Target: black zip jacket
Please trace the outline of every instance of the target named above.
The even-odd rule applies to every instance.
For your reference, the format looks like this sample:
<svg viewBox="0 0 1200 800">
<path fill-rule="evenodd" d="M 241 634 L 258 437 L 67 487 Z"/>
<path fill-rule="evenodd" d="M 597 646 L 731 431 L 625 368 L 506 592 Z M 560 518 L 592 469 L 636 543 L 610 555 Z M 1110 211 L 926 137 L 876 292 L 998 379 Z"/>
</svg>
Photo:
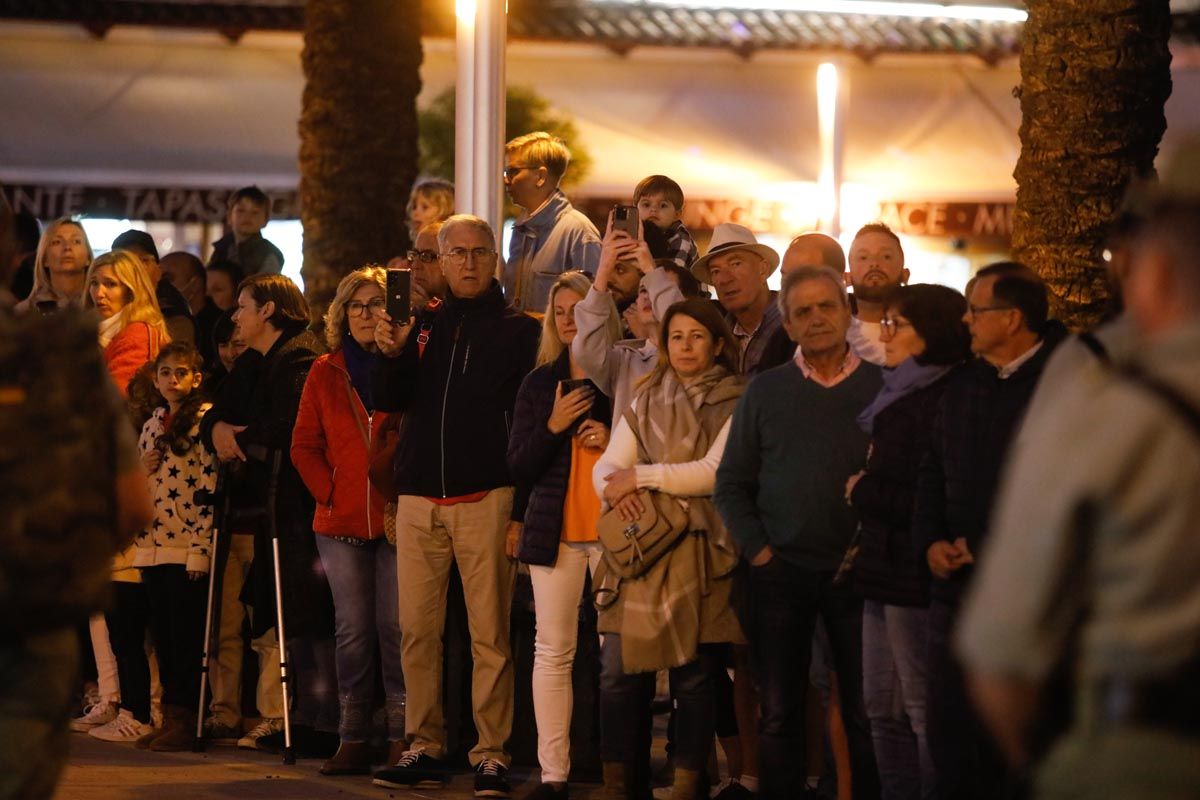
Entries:
<svg viewBox="0 0 1200 800">
<path fill-rule="evenodd" d="M 397 494 L 439 498 L 454 497 L 513 485 L 506 458 L 516 395 L 523 379 L 533 367 L 541 330 L 538 322 L 508 306 L 498 283 L 494 282 L 479 298 L 461 299 L 450 293 L 436 310 L 421 313 L 402 351 L 396 358 L 379 358 L 371 374 L 372 393 L 378 410 L 403 413 L 394 469 Z M 420 340 L 427 337 L 424 353 L 420 353 Z M 513 506 L 522 506 L 521 497 L 516 497 Z"/>
</svg>

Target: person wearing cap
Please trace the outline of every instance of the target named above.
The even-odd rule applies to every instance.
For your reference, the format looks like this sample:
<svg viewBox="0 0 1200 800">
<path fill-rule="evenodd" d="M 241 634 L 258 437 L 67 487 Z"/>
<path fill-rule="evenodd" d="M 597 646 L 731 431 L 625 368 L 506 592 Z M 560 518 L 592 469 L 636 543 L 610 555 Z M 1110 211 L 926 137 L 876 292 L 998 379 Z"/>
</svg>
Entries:
<svg viewBox="0 0 1200 800">
<path fill-rule="evenodd" d="M 781 322 L 794 344 L 795 358 L 752 379 L 735 412 L 727 446 L 717 473 L 714 502 L 748 565 L 743 621 L 753 655 L 761 703 L 759 734 L 760 794 L 770 800 L 794 800 L 805 784 L 805 709 L 809 669 L 814 628 L 819 617 L 825 624 L 839 681 L 840 704 L 849 743 L 854 798 L 878 798 L 880 789 L 872 739 L 862 693 L 862 600 L 847 586 L 832 582 L 855 531 L 855 516 L 843 497 L 846 480 L 865 467 L 868 438 L 856 420 L 882 387 L 881 368 L 861 360 L 845 341 L 851 318 L 842 274 L 825 266 L 800 266 L 785 276 L 779 298 Z"/>
<path fill-rule="evenodd" d="M 767 280 L 779 265 L 779 256 L 771 247 L 758 243 L 753 233 L 744 226 L 729 222 L 718 224 L 713 233 L 708 252 L 693 263 L 691 271 L 698 280 L 715 288 L 720 305 L 740 347 L 738 365 L 740 373 L 749 375 L 785 362 L 790 358 L 793 349 L 782 326 L 775 292 L 769 289 Z"/>
<path fill-rule="evenodd" d="M 1040 458 L 1024 457 L 1009 468 L 994 521 L 986 562 L 981 564 L 962 612 L 956 643 L 980 713 L 1012 761 L 1033 767 L 1036 798 L 1195 797 L 1200 783 L 1200 631 L 1200 546 L 1194 524 L 1200 513 L 1200 420 L 1200 304 L 1200 273 L 1194 255 L 1200 247 L 1200 140 L 1181 147 L 1163 170 L 1163 184 L 1136 186 L 1126 209 L 1142 218 L 1130 236 L 1130 265 L 1121 282 L 1132 347 L 1108 347 L 1110 368 L 1076 372 L 1087 391 L 1072 390 L 1070 412 L 1055 415 L 1056 427 L 1026 425 L 1021 437 Z M 1064 734 L 1049 746 L 1035 738 L 1043 713 L 1061 690 L 1054 676 L 1063 671 L 1075 677 L 1075 705 Z"/>
<path fill-rule="evenodd" d="M 144 231 L 130 229 L 117 236 L 112 243 L 112 250 L 124 250 L 134 255 L 141 262 L 155 289 L 156 297 L 172 342 L 195 342 L 196 335 L 194 322 L 187 301 L 181 293 L 163 273 L 159 263 L 159 254 L 153 238 Z"/>
</svg>

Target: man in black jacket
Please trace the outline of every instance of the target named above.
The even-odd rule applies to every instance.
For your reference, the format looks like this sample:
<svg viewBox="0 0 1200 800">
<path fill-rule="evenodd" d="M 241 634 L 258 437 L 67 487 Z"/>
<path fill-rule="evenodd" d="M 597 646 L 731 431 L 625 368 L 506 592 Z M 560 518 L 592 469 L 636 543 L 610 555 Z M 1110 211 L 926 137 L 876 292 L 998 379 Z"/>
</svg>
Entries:
<svg viewBox="0 0 1200 800">
<path fill-rule="evenodd" d="M 1001 470 L 1007 451 L 1049 356 L 1066 335 L 1061 325 L 1049 319 L 1046 286 L 1034 272 L 1019 264 L 1004 262 L 981 269 L 969 288 L 965 321 L 971 332 L 971 346 L 978 359 L 951 378 L 942 397 L 932 433 L 931 446 L 919 470 L 912 537 L 925 548 L 926 559 L 934 577 L 931 593 L 928 680 L 928 742 L 938 776 L 938 796 L 944 799 L 999 797 L 1005 784 L 1002 761 L 975 716 L 966 697 L 962 673 L 950 654 L 948 640 L 958 614 L 960 600 L 984 541 Z"/>
<path fill-rule="evenodd" d="M 493 232 L 485 221 L 465 214 L 448 218 L 438 235 L 439 254 L 449 290 L 437 310 L 425 310 L 404 325 L 385 317 L 375 332 L 382 358 L 371 377 L 377 409 L 405 414 L 395 464 L 395 481 L 399 494 L 396 526 L 401 628 L 404 632 L 402 659 L 407 688 L 407 734 L 411 749 L 394 765 L 376 774 L 375 784 L 399 788 L 437 786 L 446 780 L 441 700 L 442 636 L 450 562 L 457 562 L 463 579 L 474 654 L 473 705 L 479 740 L 470 752 L 477 796 L 508 796 L 506 741 L 511 733 L 513 710 L 513 673 L 509 645 L 509 618 L 515 565 L 506 555 L 507 540 L 520 528 L 513 520 L 514 491 L 506 456 L 516 394 L 525 375 L 532 369 L 539 338 L 539 324 L 507 305 L 495 275 L 496 246 Z"/>
</svg>

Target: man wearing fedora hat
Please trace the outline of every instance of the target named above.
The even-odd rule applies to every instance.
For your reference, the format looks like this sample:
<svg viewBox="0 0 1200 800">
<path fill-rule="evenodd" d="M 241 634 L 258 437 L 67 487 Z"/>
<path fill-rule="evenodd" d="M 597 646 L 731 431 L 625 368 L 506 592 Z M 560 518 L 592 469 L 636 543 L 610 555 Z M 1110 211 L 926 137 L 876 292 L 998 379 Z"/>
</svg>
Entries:
<svg viewBox="0 0 1200 800">
<path fill-rule="evenodd" d="M 776 293 L 769 289 L 767 280 L 779 265 L 779 256 L 772 248 L 759 243 L 750 229 L 735 223 L 721 223 L 715 228 L 708 252 L 692 264 L 692 274 L 699 280 L 716 288 L 718 301 L 725 311 L 726 319 L 740 345 L 739 368 L 743 374 L 752 374 L 785 362 L 790 358 L 793 349 L 782 326 L 781 316 L 775 300 Z"/>
</svg>

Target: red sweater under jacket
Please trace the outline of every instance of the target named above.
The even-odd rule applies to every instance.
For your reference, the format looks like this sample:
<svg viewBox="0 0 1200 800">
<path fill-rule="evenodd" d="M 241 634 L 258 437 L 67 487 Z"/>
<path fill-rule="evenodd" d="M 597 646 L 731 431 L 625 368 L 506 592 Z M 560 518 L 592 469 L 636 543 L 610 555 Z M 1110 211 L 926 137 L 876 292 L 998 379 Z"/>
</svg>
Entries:
<svg viewBox="0 0 1200 800">
<path fill-rule="evenodd" d="M 343 353 L 339 351 L 319 357 L 313 364 L 304 386 L 292 438 L 291 460 L 317 504 L 313 524 L 314 532 L 325 535 L 373 539 L 384 536 L 383 515 L 386 499 L 368 480 L 368 447 L 363 435 L 364 430 L 374 439 L 388 416 L 387 412 L 375 412 L 369 420 L 365 409 L 351 385 Z M 363 424 L 361 430 L 356 418 Z"/>
</svg>

